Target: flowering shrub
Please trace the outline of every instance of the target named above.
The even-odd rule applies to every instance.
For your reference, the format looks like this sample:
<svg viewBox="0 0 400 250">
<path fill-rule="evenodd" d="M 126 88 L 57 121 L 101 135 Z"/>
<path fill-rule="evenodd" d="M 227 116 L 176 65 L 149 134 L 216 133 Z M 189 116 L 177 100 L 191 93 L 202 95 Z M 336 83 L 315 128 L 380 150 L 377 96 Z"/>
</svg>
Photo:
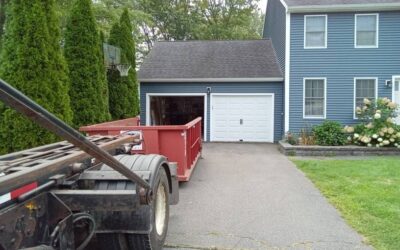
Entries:
<svg viewBox="0 0 400 250">
<path fill-rule="evenodd" d="M 354 127 L 346 126 L 343 131 L 351 135 L 348 138 L 349 141 L 357 145 L 361 145 L 371 147 L 377 147 L 394 146 L 400 148 L 400 127 L 394 123 L 394 118 L 396 118 L 396 112 L 397 104 L 386 98 L 381 98 L 374 102 L 364 98 L 364 106 L 356 108 L 356 115 L 360 120 L 362 122 Z"/>
</svg>

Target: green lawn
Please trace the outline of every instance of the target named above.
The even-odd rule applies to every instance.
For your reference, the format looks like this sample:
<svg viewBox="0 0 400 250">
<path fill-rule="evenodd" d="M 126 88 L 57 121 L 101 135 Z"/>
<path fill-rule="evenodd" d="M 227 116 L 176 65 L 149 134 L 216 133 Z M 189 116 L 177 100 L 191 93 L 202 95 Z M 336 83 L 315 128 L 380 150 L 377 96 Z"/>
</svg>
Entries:
<svg viewBox="0 0 400 250">
<path fill-rule="evenodd" d="M 390 157 L 379 157 L 363 160 L 342 160 L 338 159 L 320 160 L 308 160 L 292 159 L 295 163 L 313 182 L 329 200 L 340 211 L 342 215 L 350 225 L 366 238 L 366 242 L 378 249 L 400 249 L 400 158 Z"/>
</svg>

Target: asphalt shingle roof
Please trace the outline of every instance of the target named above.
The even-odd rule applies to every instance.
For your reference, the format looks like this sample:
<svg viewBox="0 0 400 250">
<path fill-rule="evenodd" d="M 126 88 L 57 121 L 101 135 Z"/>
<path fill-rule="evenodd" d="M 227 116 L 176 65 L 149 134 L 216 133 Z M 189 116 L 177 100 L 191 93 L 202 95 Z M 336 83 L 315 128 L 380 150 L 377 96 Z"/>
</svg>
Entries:
<svg viewBox="0 0 400 250">
<path fill-rule="evenodd" d="M 284 0 L 289 7 L 306 6 L 314 6 L 335 5 L 342 5 L 361 4 L 383 4 L 400 3 L 400 0 Z"/>
<path fill-rule="evenodd" d="M 206 41 L 186 41 L 164 42 L 156 42 L 150 53 L 144 61 L 139 71 L 139 81 L 159 79 L 200 79 L 265 78 L 282 78 L 283 76 L 279 66 L 273 46 L 269 39 L 264 39 L 260 40 Z"/>
</svg>

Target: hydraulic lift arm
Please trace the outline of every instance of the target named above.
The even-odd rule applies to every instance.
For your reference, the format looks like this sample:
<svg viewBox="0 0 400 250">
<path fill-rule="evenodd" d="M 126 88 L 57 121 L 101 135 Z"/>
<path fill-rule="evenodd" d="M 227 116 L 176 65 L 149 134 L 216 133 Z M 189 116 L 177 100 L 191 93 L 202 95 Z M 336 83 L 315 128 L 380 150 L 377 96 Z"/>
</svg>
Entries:
<svg viewBox="0 0 400 250">
<path fill-rule="evenodd" d="M 152 196 L 151 190 L 149 184 L 125 166 L 106 151 L 98 147 L 78 132 L 26 96 L 8 84 L 4 81 L 0 79 L 0 100 L 4 102 L 7 105 L 25 115 L 26 117 L 71 143 L 82 150 L 120 173 L 136 184 L 140 187 L 139 193 L 141 202 L 147 204 L 151 202 Z M 0 190 L 4 188 L 0 182 Z"/>
</svg>

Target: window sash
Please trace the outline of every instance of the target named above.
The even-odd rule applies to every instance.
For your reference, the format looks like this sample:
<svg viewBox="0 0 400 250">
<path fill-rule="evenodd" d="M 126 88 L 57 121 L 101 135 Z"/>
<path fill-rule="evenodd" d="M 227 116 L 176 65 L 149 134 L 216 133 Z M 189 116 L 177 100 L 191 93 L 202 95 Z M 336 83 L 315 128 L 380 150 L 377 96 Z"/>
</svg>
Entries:
<svg viewBox="0 0 400 250">
<path fill-rule="evenodd" d="M 325 79 L 305 79 L 304 94 L 304 114 L 305 118 L 323 118 L 325 115 Z"/>
<path fill-rule="evenodd" d="M 364 99 L 366 98 L 373 102 L 376 100 L 376 79 L 356 79 L 355 84 L 355 108 L 364 106 Z"/>
<path fill-rule="evenodd" d="M 370 14 L 372 15 L 356 15 L 356 46 L 377 46 L 377 41 L 378 31 L 377 26 L 378 20 L 378 16 L 374 14 Z"/>
<path fill-rule="evenodd" d="M 326 16 L 306 16 L 305 19 L 305 47 L 308 48 L 312 48 L 325 47 L 326 45 L 326 24 L 327 20 Z"/>
</svg>

